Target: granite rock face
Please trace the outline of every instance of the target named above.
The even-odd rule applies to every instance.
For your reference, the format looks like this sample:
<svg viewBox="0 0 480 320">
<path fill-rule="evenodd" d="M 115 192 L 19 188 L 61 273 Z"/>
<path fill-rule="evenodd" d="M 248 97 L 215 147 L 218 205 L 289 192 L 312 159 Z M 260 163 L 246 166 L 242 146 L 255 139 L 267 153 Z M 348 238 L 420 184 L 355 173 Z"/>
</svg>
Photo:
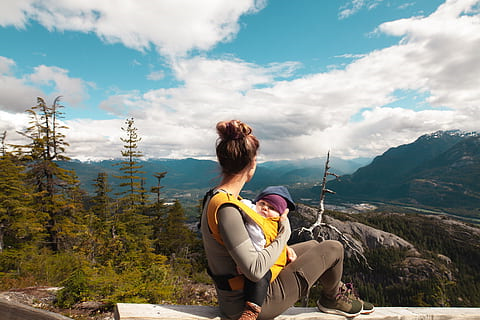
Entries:
<svg viewBox="0 0 480 320">
<path fill-rule="evenodd" d="M 362 252 L 366 249 L 371 249 L 388 247 L 396 249 L 408 249 L 411 255 L 416 255 L 419 253 L 412 244 L 404 239 L 394 234 L 377 229 L 358 222 L 347 221 L 343 221 L 324 215 L 323 222 L 335 228 L 329 228 L 323 227 L 321 231 L 322 236 L 326 239 L 331 239 L 340 240 L 339 234 L 335 229 L 339 231 L 346 237 L 358 245 Z M 292 226 L 293 242 L 303 241 L 310 237 L 305 232 L 301 232 L 301 227 L 308 227 L 316 220 L 316 209 L 300 204 L 299 204 L 295 213 L 289 216 Z"/>
<path fill-rule="evenodd" d="M 310 227 L 316 220 L 316 209 L 314 208 L 299 204 L 296 211 L 289 214 L 292 230 L 291 244 L 312 239 L 331 239 L 340 241 L 344 243 L 345 253 L 348 257 L 355 255 L 355 249 L 362 255 L 366 250 L 375 249 L 389 248 L 393 249 L 406 250 L 406 258 L 394 267 L 399 270 L 401 275 L 397 280 L 404 281 L 419 281 L 426 280 L 433 276 L 437 277 L 442 276 L 450 281 L 455 280 L 450 269 L 452 261 L 449 257 L 441 255 L 435 261 L 422 255 L 412 243 L 394 234 L 377 229 L 355 221 L 342 221 L 324 214 L 323 221 L 327 226 L 317 227 L 310 233 L 301 229 Z M 350 245 L 345 244 L 347 240 Z"/>
</svg>

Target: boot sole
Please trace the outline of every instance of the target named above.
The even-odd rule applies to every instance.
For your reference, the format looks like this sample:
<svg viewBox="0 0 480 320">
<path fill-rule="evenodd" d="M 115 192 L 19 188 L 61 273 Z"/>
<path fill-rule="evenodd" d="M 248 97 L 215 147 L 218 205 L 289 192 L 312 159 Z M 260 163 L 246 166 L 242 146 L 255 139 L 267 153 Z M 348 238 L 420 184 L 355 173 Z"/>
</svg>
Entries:
<svg viewBox="0 0 480 320">
<path fill-rule="evenodd" d="M 369 310 L 365 310 L 365 309 L 361 311 L 361 314 L 369 314 L 374 312 L 375 310 L 375 308 Z"/>
<path fill-rule="evenodd" d="M 335 309 L 331 309 L 323 306 L 317 301 L 316 303 L 319 310 L 325 313 L 335 314 L 344 316 L 348 318 L 353 318 L 361 314 L 363 310 L 363 309 L 356 313 L 351 313 L 345 312 L 341 310 Z"/>
</svg>

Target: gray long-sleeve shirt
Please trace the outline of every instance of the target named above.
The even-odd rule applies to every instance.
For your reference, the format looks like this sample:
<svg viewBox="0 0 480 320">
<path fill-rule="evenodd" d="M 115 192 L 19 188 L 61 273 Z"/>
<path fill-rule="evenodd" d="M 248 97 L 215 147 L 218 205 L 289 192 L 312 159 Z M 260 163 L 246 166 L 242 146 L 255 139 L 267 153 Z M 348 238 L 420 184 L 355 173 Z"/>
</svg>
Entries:
<svg viewBox="0 0 480 320">
<path fill-rule="evenodd" d="M 209 268 L 213 274 L 218 275 L 238 274 L 237 265 L 243 275 L 252 281 L 256 281 L 260 280 L 275 262 L 278 258 L 286 245 L 291 233 L 288 218 L 279 223 L 279 228 L 277 237 L 269 246 L 258 252 L 253 245 L 245 227 L 240 209 L 231 204 L 221 206 L 217 213 L 219 232 L 225 246 L 218 243 L 211 234 L 208 225 L 206 210 L 202 213 L 201 228 L 203 242 L 206 253 Z M 231 318 L 235 317 L 243 310 L 244 304 L 243 290 L 233 291 L 226 291 L 217 288 L 217 292 L 220 309 L 225 317 Z M 208 208 L 208 201 L 204 207 Z"/>
</svg>

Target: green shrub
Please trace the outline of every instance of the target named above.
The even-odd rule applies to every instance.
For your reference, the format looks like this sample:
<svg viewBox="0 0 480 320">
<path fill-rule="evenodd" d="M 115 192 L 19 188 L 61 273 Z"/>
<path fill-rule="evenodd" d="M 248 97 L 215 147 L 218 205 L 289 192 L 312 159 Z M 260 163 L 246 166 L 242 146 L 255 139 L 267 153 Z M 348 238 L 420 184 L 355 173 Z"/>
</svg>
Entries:
<svg viewBox="0 0 480 320">
<path fill-rule="evenodd" d="M 70 308 L 75 304 L 88 298 L 90 294 L 90 292 L 87 279 L 84 272 L 80 268 L 72 273 L 70 277 L 68 278 L 62 283 L 63 287 L 57 294 L 57 300 L 56 304 L 62 308 Z"/>
</svg>

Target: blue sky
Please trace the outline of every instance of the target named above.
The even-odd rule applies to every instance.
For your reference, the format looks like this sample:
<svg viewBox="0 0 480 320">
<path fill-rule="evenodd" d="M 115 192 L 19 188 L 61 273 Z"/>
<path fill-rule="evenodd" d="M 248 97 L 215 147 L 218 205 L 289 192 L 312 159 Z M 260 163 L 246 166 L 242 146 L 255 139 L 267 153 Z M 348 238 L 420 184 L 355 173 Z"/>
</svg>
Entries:
<svg viewBox="0 0 480 320">
<path fill-rule="evenodd" d="M 179 158 L 189 157 L 213 158 L 216 121 L 234 118 L 242 120 L 251 125 L 262 144 L 261 160 L 312 158 L 325 155 L 329 149 L 334 156 L 346 158 L 373 157 L 394 146 L 411 142 L 421 135 L 439 130 L 479 131 L 480 89 L 480 0 L 285 0 L 265 1 L 241 0 L 111 1 L 22 0 L 0 2 L 0 131 L 7 131 L 7 143 L 19 143 L 22 138 L 16 132 L 27 125 L 26 109 L 35 104 L 37 96 L 45 97 L 49 103 L 58 95 L 62 95 L 70 156 L 81 160 L 120 157 L 122 128 L 126 118 L 133 117 L 143 141 L 139 145 L 146 157 Z"/>
</svg>

